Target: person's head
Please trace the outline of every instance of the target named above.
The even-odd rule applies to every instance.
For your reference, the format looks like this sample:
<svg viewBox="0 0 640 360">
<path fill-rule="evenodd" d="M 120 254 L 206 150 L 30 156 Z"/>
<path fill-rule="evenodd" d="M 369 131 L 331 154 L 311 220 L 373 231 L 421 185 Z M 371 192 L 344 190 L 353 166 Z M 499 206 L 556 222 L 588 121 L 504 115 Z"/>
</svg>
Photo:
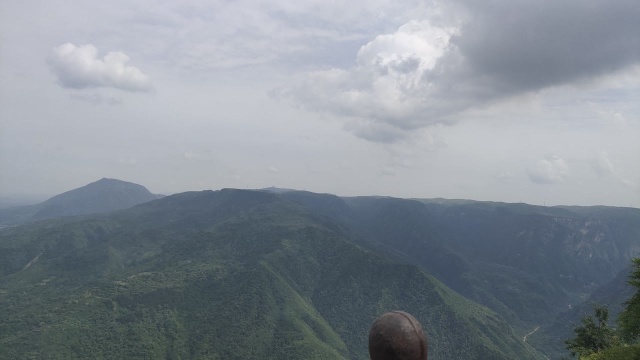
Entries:
<svg viewBox="0 0 640 360">
<path fill-rule="evenodd" d="M 374 321 L 369 334 L 369 354 L 371 360 L 427 360 L 428 346 L 425 334 L 419 322 L 411 315 L 405 312 L 399 311 L 393 311 L 384 314 Z"/>
</svg>

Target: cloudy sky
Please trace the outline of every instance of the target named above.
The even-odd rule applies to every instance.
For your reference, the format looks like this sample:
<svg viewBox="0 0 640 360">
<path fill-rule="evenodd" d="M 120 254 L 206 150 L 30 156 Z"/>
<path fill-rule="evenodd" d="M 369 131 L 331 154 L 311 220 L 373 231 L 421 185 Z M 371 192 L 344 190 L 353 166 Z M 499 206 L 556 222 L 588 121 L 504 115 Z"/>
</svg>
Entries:
<svg viewBox="0 0 640 360">
<path fill-rule="evenodd" d="M 636 0 L 507 0 L 391 1 L 272 0 L 200 1 L 142 0 L 111 1 L 5 0 L 0 3 L 0 195 L 24 194 L 53 195 L 105 177 L 140 183 L 158 194 L 200 189 L 282 187 L 347 195 L 386 195 L 402 197 L 438 197 L 548 204 L 640 206 L 640 3 Z"/>
</svg>

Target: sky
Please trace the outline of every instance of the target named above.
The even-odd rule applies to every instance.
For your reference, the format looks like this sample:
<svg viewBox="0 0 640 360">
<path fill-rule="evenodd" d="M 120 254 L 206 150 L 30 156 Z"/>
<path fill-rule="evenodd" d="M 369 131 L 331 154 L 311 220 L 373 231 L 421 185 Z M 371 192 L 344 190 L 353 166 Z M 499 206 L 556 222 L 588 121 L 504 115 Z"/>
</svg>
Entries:
<svg viewBox="0 0 640 360">
<path fill-rule="evenodd" d="M 276 0 L 194 1 L 132 0 L 120 1 L 4 0 L 0 2 L 0 196 L 28 195 L 51 196 L 106 177 L 139 183 L 155 193 L 167 194 L 201 189 L 281 187 L 342 195 L 382 195 L 409 198 L 455 198 L 551 205 L 604 205 L 640 207 L 640 3 L 636 0 L 508 0 L 390 1 Z"/>
</svg>

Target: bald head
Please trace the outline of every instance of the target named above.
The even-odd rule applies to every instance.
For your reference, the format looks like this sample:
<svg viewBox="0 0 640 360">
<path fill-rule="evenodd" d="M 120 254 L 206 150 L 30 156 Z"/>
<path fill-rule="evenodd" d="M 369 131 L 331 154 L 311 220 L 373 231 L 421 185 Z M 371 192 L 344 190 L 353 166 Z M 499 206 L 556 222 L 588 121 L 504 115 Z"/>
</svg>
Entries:
<svg viewBox="0 0 640 360">
<path fill-rule="evenodd" d="M 426 337 L 420 324 L 413 316 L 405 312 L 399 311 L 393 311 L 384 314 L 377 319 L 372 326 L 369 335 L 369 352 L 371 360 L 427 360 L 427 355 L 428 349 Z"/>
</svg>

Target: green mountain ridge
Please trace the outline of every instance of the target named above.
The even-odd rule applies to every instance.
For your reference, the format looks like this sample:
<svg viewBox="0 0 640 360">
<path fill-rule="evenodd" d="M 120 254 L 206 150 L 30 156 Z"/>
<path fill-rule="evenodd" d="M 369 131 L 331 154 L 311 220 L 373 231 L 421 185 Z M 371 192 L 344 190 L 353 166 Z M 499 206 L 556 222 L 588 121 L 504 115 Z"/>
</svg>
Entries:
<svg viewBox="0 0 640 360">
<path fill-rule="evenodd" d="M 543 358 L 519 338 L 498 314 L 467 300 L 415 266 L 394 261 L 360 246 L 352 231 L 320 213 L 272 193 L 229 190 L 184 193 L 137 205 L 130 209 L 78 219 L 50 220 L 0 230 L 0 341 L 0 358 L 32 358 L 55 359 L 91 358 L 306 359 L 367 359 L 367 329 L 377 316 L 388 310 L 403 309 L 420 319 L 429 336 L 430 359 L 538 359 Z"/>
</svg>

